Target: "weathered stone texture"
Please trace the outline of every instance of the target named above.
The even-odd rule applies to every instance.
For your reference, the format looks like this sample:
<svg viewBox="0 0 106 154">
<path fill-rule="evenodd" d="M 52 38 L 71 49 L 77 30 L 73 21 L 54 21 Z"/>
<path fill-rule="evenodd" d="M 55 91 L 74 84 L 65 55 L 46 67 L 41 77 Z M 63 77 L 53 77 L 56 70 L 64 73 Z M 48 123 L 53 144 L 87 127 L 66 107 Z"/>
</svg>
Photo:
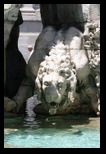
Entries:
<svg viewBox="0 0 106 154">
<path fill-rule="evenodd" d="M 100 4 L 90 4 L 89 9 L 89 20 L 92 22 L 98 23 L 100 26 Z"/>
<path fill-rule="evenodd" d="M 100 84 L 100 27 L 97 23 L 100 21 L 100 17 L 98 13 L 99 9 L 99 4 L 87 4 L 83 5 L 79 4 L 40 4 L 41 17 L 43 26 L 43 30 L 38 37 L 35 43 L 34 51 L 29 60 L 27 68 L 27 75 L 31 81 L 25 80 L 26 87 L 22 88 L 22 85 L 13 99 L 17 102 L 17 112 L 19 111 L 21 106 L 30 95 L 33 90 L 34 89 L 30 88 L 36 86 L 35 93 L 37 92 L 38 98 L 41 102 L 40 106 L 36 107 L 35 112 L 45 114 L 45 113 L 54 114 L 81 113 L 85 114 L 94 113 L 99 116 L 100 112 L 100 102 L 99 98 Z M 60 85 L 57 81 L 61 79 L 62 83 Z M 71 75 L 75 77 L 71 78 Z M 41 93 L 42 97 L 39 97 Z"/>
<path fill-rule="evenodd" d="M 15 22 L 18 18 L 18 13 L 21 6 L 21 4 L 9 4 L 11 5 L 7 4 L 4 4 L 4 49 L 6 47 L 9 37 L 11 30 Z"/>
</svg>

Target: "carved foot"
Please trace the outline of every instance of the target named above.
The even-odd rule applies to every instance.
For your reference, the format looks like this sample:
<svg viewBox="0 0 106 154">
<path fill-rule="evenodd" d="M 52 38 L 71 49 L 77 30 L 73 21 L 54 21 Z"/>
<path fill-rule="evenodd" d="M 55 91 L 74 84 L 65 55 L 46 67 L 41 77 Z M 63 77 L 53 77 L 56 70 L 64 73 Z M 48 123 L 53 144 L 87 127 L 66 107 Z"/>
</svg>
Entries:
<svg viewBox="0 0 106 154">
<path fill-rule="evenodd" d="M 15 101 L 8 98 L 9 97 L 4 97 L 4 111 L 9 112 L 13 112 L 16 108 L 16 102 Z"/>
<path fill-rule="evenodd" d="M 99 106 L 100 102 L 98 99 L 97 95 L 97 91 L 95 87 L 88 87 L 85 89 L 87 96 L 89 96 L 91 100 L 91 102 L 92 108 L 97 116 L 101 115 L 100 114 L 100 104 Z"/>
</svg>

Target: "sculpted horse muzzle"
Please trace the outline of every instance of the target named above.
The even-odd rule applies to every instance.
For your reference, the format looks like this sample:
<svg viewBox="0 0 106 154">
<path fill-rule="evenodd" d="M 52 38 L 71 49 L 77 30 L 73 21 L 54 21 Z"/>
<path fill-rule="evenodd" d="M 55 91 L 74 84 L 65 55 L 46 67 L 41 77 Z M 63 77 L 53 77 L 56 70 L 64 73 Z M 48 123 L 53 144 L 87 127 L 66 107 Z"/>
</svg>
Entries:
<svg viewBox="0 0 106 154">
<path fill-rule="evenodd" d="M 62 76 L 58 74 L 60 73 L 53 72 L 52 73 L 44 75 L 42 79 L 42 85 L 40 89 L 38 90 L 41 91 L 42 96 L 43 100 L 44 103 L 48 106 L 49 110 L 49 112 L 51 115 L 56 113 L 59 107 L 62 106 L 63 106 L 67 99 L 67 90 L 68 84 L 67 80 Z M 38 80 L 36 80 L 37 86 L 41 84 L 38 84 Z"/>
<path fill-rule="evenodd" d="M 64 97 L 66 89 L 67 85 L 66 87 L 65 79 L 61 76 L 58 75 L 60 74 L 55 73 L 51 73 L 51 74 L 44 76 L 43 81 L 42 89 L 44 97 L 45 97 L 45 100 L 49 108 L 53 110 L 53 109 L 57 109 L 59 106 Z"/>
</svg>

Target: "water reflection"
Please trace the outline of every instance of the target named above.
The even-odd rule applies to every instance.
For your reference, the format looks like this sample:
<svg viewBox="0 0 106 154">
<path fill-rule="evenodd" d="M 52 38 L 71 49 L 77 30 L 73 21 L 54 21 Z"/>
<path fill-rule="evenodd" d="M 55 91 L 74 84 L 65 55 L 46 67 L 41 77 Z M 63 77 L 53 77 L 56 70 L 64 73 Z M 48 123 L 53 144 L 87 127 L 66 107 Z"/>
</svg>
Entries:
<svg viewBox="0 0 106 154">
<path fill-rule="evenodd" d="M 4 125 L 5 129 L 4 130 L 4 139 L 5 147 L 21 147 L 26 147 L 33 148 L 31 147 L 37 148 L 35 147 L 42 148 L 79 148 L 77 147 L 84 148 L 99 148 L 100 146 L 100 130 L 99 126 L 100 119 L 98 118 L 91 118 L 83 116 L 50 116 L 52 117 L 44 116 L 38 116 L 34 117 L 26 116 L 27 117 L 7 118 L 4 121 Z"/>
<path fill-rule="evenodd" d="M 23 126 L 31 127 L 32 129 L 32 127 L 37 128 L 40 126 L 41 122 L 40 120 L 36 120 L 36 118 L 34 117 L 27 117 L 29 116 L 25 117 L 23 122 Z"/>
</svg>

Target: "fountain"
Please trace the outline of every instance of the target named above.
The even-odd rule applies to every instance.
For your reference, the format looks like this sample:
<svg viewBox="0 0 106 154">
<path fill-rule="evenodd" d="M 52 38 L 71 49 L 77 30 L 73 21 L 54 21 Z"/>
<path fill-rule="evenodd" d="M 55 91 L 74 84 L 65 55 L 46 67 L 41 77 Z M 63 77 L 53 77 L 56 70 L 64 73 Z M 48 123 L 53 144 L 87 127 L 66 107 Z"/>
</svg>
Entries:
<svg viewBox="0 0 106 154">
<path fill-rule="evenodd" d="M 62 4 L 40 4 L 40 9 L 43 28 L 35 43 L 34 50 L 28 62 L 26 69 L 26 75 L 17 92 L 12 98 L 9 98 L 5 95 L 4 109 L 6 113 L 16 115 L 15 119 L 13 118 L 5 118 L 4 132 L 5 136 L 4 141 L 5 147 L 26 148 L 24 147 L 35 148 L 100 148 L 100 118 L 96 116 L 101 116 L 100 115 L 100 23 L 99 4 Z M 22 108 L 22 114 L 26 110 L 27 114 L 19 116 L 21 111 Z M 95 9 L 94 14 L 92 13 L 92 9 Z M 97 118 L 90 118 L 93 116 Z M 93 137 L 91 142 L 92 135 Z"/>
</svg>

